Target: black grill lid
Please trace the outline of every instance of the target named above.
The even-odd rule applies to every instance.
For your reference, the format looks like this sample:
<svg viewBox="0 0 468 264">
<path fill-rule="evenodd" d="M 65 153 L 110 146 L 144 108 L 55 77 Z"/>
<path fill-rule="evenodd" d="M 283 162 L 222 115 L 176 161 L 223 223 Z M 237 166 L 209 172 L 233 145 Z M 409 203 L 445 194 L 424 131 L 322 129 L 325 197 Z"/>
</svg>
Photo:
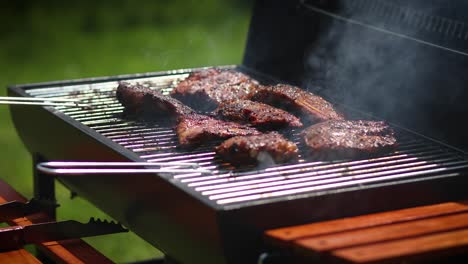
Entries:
<svg viewBox="0 0 468 264">
<path fill-rule="evenodd" d="M 468 69 L 468 18 L 465 11 L 468 4 L 464 1 L 416 0 L 412 1 L 390 0 L 346 0 L 322 1 L 318 0 L 288 1 L 275 0 L 271 1 L 258 0 L 256 4 L 251 23 L 243 65 L 250 68 L 296 84 L 350 106 L 369 112 L 403 126 L 468 150 L 468 128 L 459 126 L 459 122 L 466 119 L 468 112 L 468 91 L 465 87 L 468 80 L 466 73 Z"/>
</svg>

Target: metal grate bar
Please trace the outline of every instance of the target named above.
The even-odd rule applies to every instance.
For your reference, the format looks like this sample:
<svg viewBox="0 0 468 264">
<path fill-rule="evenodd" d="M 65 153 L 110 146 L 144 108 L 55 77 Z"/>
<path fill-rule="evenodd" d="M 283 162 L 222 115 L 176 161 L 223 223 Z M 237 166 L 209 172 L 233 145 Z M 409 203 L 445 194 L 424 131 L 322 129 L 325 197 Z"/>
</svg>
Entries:
<svg viewBox="0 0 468 264">
<path fill-rule="evenodd" d="M 206 185 L 213 185 L 219 183 L 223 183 L 237 181 L 246 181 L 254 179 L 269 177 L 280 175 L 284 175 L 288 178 L 294 178 L 301 177 L 301 175 L 308 175 L 307 173 L 311 171 L 316 175 L 330 173 L 341 172 L 354 173 L 351 171 L 364 168 L 378 167 L 385 171 L 387 166 L 390 166 L 397 163 L 412 163 L 421 160 L 420 158 L 412 157 L 404 157 L 404 156 L 395 160 L 390 159 L 386 160 L 371 162 L 362 161 L 361 163 L 352 164 L 353 162 L 346 163 L 330 164 L 322 163 L 324 164 L 311 165 L 307 167 L 290 169 L 286 168 L 282 170 L 280 169 L 267 171 L 263 173 L 258 173 L 254 175 L 245 175 L 234 177 L 229 177 L 225 178 L 209 176 L 204 178 L 190 179 L 183 179 L 184 182 L 190 182 L 189 185 L 194 187 Z M 422 162 L 429 162 L 422 159 Z M 429 158 L 435 158 L 433 156 Z"/>
<path fill-rule="evenodd" d="M 347 181 L 352 181 L 357 178 L 367 176 L 374 177 L 391 174 L 422 170 L 423 169 L 435 168 L 438 166 L 434 164 L 427 164 L 424 161 L 416 162 L 391 166 L 386 166 L 384 170 L 380 167 L 371 169 L 356 170 L 349 172 L 343 169 L 333 171 L 326 171 L 324 176 L 320 176 L 320 173 L 315 173 L 315 172 L 299 174 L 289 177 L 278 178 L 272 183 L 269 178 L 248 182 L 242 182 L 242 186 L 233 184 L 218 185 L 210 186 L 208 188 L 196 188 L 197 191 L 201 191 L 203 195 L 219 195 L 223 194 L 232 195 L 239 191 L 245 191 L 249 190 L 254 193 L 259 192 L 263 192 L 264 188 L 287 189 L 291 187 L 298 186 L 313 185 L 325 183 Z M 460 162 L 454 162 L 445 164 L 458 165 Z"/>
<path fill-rule="evenodd" d="M 322 192 L 328 190 L 348 188 L 354 186 L 361 186 L 361 185 L 374 183 L 392 180 L 396 181 L 401 180 L 410 176 L 412 177 L 419 176 L 422 178 L 430 173 L 442 173 L 447 170 L 442 169 L 434 170 L 422 171 L 418 173 L 411 173 L 396 175 L 391 175 L 374 179 L 365 179 L 357 181 L 351 182 L 338 183 L 330 184 L 319 186 L 314 186 L 294 189 L 290 189 L 279 191 L 268 192 L 264 193 L 231 198 L 224 199 L 220 199 L 215 202 L 218 204 L 228 204 L 244 202 L 255 200 L 265 199 L 283 196 L 296 195 L 298 194 Z M 458 173 L 453 173 L 449 174 L 439 174 L 438 177 L 445 177 L 458 176 Z M 466 166 L 459 167 L 466 169 Z M 211 199 L 213 197 L 208 197 Z"/>
<path fill-rule="evenodd" d="M 334 178 L 320 180 L 295 183 L 289 183 L 279 186 L 274 186 L 264 187 L 252 190 L 247 190 L 235 191 L 219 194 L 209 196 L 209 199 L 220 202 L 229 198 L 237 197 L 243 199 L 242 197 L 246 197 L 254 195 L 260 195 L 264 196 L 266 194 L 279 192 L 298 193 L 305 189 L 315 188 L 318 190 L 325 190 L 338 185 L 341 187 L 366 183 L 374 183 L 390 179 L 400 179 L 410 177 L 414 177 L 418 175 L 426 175 L 432 173 L 448 171 L 447 169 L 439 168 L 434 168 L 434 166 L 429 165 L 425 166 L 418 166 L 407 171 L 398 170 L 390 171 L 387 173 L 375 174 L 377 173 L 371 173 L 354 176 L 344 176 L 341 174 L 336 174 Z"/>
</svg>

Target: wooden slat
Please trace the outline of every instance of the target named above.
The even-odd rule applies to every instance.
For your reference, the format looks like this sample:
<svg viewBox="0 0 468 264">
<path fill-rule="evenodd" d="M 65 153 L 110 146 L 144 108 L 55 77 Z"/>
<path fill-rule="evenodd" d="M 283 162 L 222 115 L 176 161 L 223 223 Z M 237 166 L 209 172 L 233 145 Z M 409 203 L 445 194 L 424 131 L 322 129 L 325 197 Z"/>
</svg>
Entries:
<svg viewBox="0 0 468 264">
<path fill-rule="evenodd" d="M 431 259 L 443 256 L 458 254 L 462 252 L 468 252 L 468 229 L 463 229 L 436 234 L 413 238 L 355 247 L 333 251 L 332 255 L 344 260 L 355 263 L 373 263 L 396 262 L 413 259 L 422 260 Z"/>
<path fill-rule="evenodd" d="M 450 202 L 446 203 L 418 207 L 360 216 L 341 219 L 302 225 L 270 230 L 266 232 L 266 239 L 271 243 L 285 247 L 292 246 L 291 242 L 303 238 L 342 232 L 352 230 L 402 222 L 421 219 L 455 213 L 462 212 L 468 212 L 468 204 L 464 202 Z"/>
<path fill-rule="evenodd" d="M 468 202 L 452 202 L 392 211 L 302 225 L 270 230 L 265 232 L 266 241 L 275 246 L 287 249 L 302 257 L 307 256 L 321 257 L 321 261 L 328 260 L 353 263 L 392 263 L 409 260 L 418 260 L 435 257 L 468 252 Z"/>
<path fill-rule="evenodd" d="M 74 240 L 59 241 L 55 241 L 38 244 L 38 249 L 56 263 L 70 264 L 93 263 L 113 263 L 112 261 L 103 255 L 81 239 L 72 239 Z M 25 202 L 27 200 L 6 183 L 0 180 L 0 203 L 3 203 L 16 200 L 17 201 Z M 8 222 L 11 225 L 30 225 L 34 223 L 47 222 L 52 221 L 45 213 L 39 213 L 27 217 L 15 219 Z"/>
<path fill-rule="evenodd" d="M 4 252 L 0 252 L 0 263 L 19 264 L 41 264 L 41 262 L 29 252 L 23 249 L 18 249 L 20 250 L 15 250 Z"/>
<path fill-rule="evenodd" d="M 440 232 L 449 231 L 462 228 L 468 228 L 468 213 L 457 214 L 437 217 L 401 223 L 356 230 L 308 238 L 299 239 L 294 242 L 296 246 L 316 252 L 322 252 L 342 248 L 391 240 L 402 239 L 410 237 L 425 235 Z"/>
</svg>

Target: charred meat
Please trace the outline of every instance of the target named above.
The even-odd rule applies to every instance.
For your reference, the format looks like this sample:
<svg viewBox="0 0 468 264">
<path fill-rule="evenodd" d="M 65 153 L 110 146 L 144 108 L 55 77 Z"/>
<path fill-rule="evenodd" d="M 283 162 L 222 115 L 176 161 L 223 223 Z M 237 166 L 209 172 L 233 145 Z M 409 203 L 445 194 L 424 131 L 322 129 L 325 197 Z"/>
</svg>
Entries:
<svg viewBox="0 0 468 264">
<path fill-rule="evenodd" d="M 203 142 L 215 139 L 224 139 L 236 136 L 257 135 L 262 133 L 254 128 L 236 123 L 218 120 L 208 116 L 197 114 L 188 114 L 190 115 L 185 115 L 180 118 L 176 127 L 176 132 L 178 136 L 180 145 L 183 147 L 195 146 Z"/>
<path fill-rule="evenodd" d="M 147 117 L 165 117 L 160 119 L 165 123 L 171 121 L 177 123 L 176 130 L 181 146 L 195 146 L 204 141 L 216 139 L 224 139 L 235 136 L 242 135 L 257 135 L 262 133 L 252 127 L 236 123 L 219 120 L 208 116 L 197 114 L 193 110 L 176 99 L 140 85 L 133 85 L 122 81 L 117 88 L 117 97 L 124 107 L 127 114 L 135 114 Z"/>
<path fill-rule="evenodd" d="M 275 163 L 282 163 L 288 161 L 297 157 L 298 153 L 298 147 L 292 142 L 287 140 L 281 135 L 275 132 L 272 132 L 267 134 L 248 136 L 238 136 L 228 139 L 215 148 L 217 154 L 222 157 L 222 159 L 227 161 L 234 165 L 247 164 L 264 163 L 268 164 Z"/>
<path fill-rule="evenodd" d="M 220 104 L 220 106 L 214 111 L 216 115 L 220 116 L 225 119 L 239 122 L 248 123 L 260 129 L 273 129 L 285 127 L 301 127 L 302 124 L 298 118 L 291 114 L 283 110 L 261 103 L 248 100 L 237 100 L 233 101 L 228 101 Z"/>
<path fill-rule="evenodd" d="M 175 89 L 171 92 L 171 96 L 190 106 L 197 110 L 204 111 L 211 111 L 217 107 L 222 102 L 237 99 L 242 99 L 247 97 L 255 88 L 259 83 L 242 73 L 232 70 L 208 69 L 191 73 L 186 79 L 185 79 L 179 83 Z"/>
<path fill-rule="evenodd" d="M 184 115 L 190 114 L 195 112 L 191 108 L 183 104 L 179 101 L 169 96 L 163 94 L 158 91 L 151 89 L 140 84 L 132 84 L 125 82 L 120 82 L 117 89 L 116 95 L 118 100 L 125 108 L 125 114 L 133 114 L 142 115 L 146 117 L 169 117 L 168 120 L 172 120 L 174 121 Z"/>
<path fill-rule="evenodd" d="M 326 159 L 349 158 L 363 157 L 394 150 L 397 146 L 397 141 L 395 137 L 393 129 L 384 122 L 380 121 L 368 121 L 358 120 L 352 121 L 334 120 L 320 123 L 311 126 L 302 132 L 302 136 L 305 144 L 308 148 L 311 155 L 320 158 Z"/>
<path fill-rule="evenodd" d="M 259 86 L 253 91 L 249 97 L 250 100 L 261 102 L 289 111 L 309 122 L 316 123 L 328 120 L 343 120 L 344 118 L 342 114 L 335 110 L 332 104 L 321 97 L 294 86 L 282 84 L 280 84 L 273 86 Z"/>
<path fill-rule="evenodd" d="M 119 102 L 125 107 L 124 111 L 129 114 L 137 114 L 143 111 L 142 105 L 143 107 L 143 99 L 146 94 L 159 93 L 151 89 L 140 84 L 131 84 L 127 82 L 119 82 L 116 93 L 116 96 Z"/>
</svg>

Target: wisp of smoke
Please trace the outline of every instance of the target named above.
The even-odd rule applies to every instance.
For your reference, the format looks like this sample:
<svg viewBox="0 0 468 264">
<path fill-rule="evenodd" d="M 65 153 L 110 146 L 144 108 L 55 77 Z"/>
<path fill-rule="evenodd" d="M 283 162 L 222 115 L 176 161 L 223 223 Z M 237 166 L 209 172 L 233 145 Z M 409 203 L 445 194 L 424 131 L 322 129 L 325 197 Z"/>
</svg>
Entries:
<svg viewBox="0 0 468 264">
<path fill-rule="evenodd" d="M 446 41 L 451 34 L 440 33 L 435 23 L 430 22 L 416 26 L 415 14 L 422 14 L 429 19 L 437 20 L 442 9 L 430 1 L 410 1 L 356 0 L 354 1 L 343 1 L 337 10 L 322 13 L 309 10 L 319 16 L 320 20 L 329 22 L 316 42 L 310 46 L 305 61 L 307 75 L 303 81 L 303 87 L 313 92 L 317 92 L 345 105 L 375 114 L 380 117 L 435 137 L 443 137 L 445 132 L 435 131 L 442 126 L 446 129 L 451 126 L 447 115 L 453 117 L 458 113 L 467 112 L 464 100 L 468 98 L 468 94 L 464 88 L 467 82 L 466 74 L 461 73 L 463 69 L 467 69 L 468 56 L 464 56 L 462 51 L 456 50 Z M 452 38 L 464 35 L 456 27 Z M 366 4 L 374 6 L 369 8 Z"/>
</svg>

